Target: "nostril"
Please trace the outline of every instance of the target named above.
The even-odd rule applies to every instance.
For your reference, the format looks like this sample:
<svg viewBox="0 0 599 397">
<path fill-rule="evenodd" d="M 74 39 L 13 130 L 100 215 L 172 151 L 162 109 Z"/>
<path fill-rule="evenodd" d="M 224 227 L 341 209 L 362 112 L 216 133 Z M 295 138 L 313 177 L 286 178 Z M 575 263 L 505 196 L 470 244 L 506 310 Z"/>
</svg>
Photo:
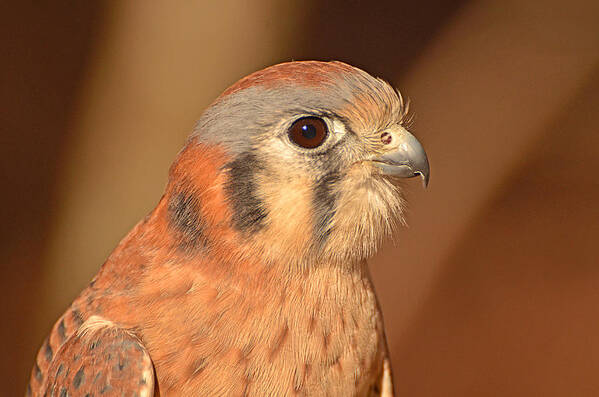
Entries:
<svg viewBox="0 0 599 397">
<path fill-rule="evenodd" d="M 381 142 L 386 145 L 390 144 L 391 143 L 393 138 L 391 134 L 387 132 L 385 132 L 381 134 Z"/>
</svg>

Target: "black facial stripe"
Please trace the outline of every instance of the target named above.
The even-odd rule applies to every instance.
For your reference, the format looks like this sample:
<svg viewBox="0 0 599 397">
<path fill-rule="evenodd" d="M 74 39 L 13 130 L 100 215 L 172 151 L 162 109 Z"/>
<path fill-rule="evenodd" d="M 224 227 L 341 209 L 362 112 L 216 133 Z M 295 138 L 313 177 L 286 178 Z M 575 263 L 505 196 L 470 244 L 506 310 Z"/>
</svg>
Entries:
<svg viewBox="0 0 599 397">
<path fill-rule="evenodd" d="M 335 185 L 341 178 L 341 172 L 334 170 L 328 173 L 318 180 L 314 187 L 313 205 L 314 207 L 314 236 L 319 246 L 322 246 L 326 241 L 332 230 L 331 222 L 335 214 L 338 195 L 335 191 Z"/>
<path fill-rule="evenodd" d="M 233 226 L 239 230 L 244 232 L 253 233 L 264 227 L 264 222 L 267 215 L 267 211 L 264 204 L 256 194 L 257 188 L 255 174 L 261 167 L 260 163 L 256 157 L 250 150 L 239 155 L 225 166 L 228 171 L 228 180 L 225 187 L 233 212 L 232 216 Z"/>
<path fill-rule="evenodd" d="M 199 200 L 196 195 L 185 191 L 181 191 L 173 194 L 169 201 L 168 210 L 171 225 L 178 231 L 179 244 L 180 248 L 187 250 L 200 247 L 206 247 L 208 242 L 204 233 L 206 225 L 201 214 L 201 208 Z"/>
</svg>

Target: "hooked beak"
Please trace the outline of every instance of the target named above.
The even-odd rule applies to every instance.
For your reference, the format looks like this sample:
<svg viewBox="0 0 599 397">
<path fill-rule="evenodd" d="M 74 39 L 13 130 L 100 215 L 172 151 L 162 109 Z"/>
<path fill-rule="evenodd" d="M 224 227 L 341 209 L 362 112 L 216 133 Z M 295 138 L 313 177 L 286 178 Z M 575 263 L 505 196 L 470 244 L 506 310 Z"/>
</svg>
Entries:
<svg viewBox="0 0 599 397">
<path fill-rule="evenodd" d="M 410 133 L 405 129 L 400 127 L 399 129 L 385 132 L 382 137 L 387 138 L 383 141 L 390 150 L 381 155 L 372 159 L 373 164 L 382 170 L 383 174 L 404 178 L 411 178 L 419 175 L 422 179 L 425 188 L 428 184 L 430 172 L 427 156 L 420 142 Z"/>
</svg>

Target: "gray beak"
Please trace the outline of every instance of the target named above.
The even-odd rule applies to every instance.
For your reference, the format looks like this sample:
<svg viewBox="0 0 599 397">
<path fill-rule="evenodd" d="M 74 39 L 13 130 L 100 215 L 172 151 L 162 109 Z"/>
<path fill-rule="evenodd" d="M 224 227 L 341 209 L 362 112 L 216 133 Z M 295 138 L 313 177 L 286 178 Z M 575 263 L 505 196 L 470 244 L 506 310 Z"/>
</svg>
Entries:
<svg viewBox="0 0 599 397">
<path fill-rule="evenodd" d="M 389 151 L 373 159 L 373 164 L 380 168 L 384 174 L 404 178 L 411 178 L 419 175 L 423 182 L 425 188 L 428 184 L 430 173 L 429 165 L 426 153 L 418 140 L 413 135 L 403 128 L 398 128 L 397 130 L 387 131 L 387 138 L 391 141 L 385 144 L 389 147 Z"/>
</svg>

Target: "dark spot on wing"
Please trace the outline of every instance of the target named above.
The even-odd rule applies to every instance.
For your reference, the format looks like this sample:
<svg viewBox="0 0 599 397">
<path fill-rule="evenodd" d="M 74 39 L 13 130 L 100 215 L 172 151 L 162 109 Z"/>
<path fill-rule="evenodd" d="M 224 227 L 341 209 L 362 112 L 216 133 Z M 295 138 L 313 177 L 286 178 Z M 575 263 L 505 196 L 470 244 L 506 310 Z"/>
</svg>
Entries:
<svg viewBox="0 0 599 397">
<path fill-rule="evenodd" d="M 234 227 L 241 231 L 252 233 L 261 229 L 267 216 L 267 211 L 257 194 L 257 190 L 255 174 L 262 168 L 256 156 L 252 152 L 248 151 L 239 155 L 225 166 L 228 171 L 228 180 L 225 187 L 233 212 L 232 219 Z"/>
<path fill-rule="evenodd" d="M 62 318 L 57 328 L 58 335 L 60 336 L 62 342 L 64 342 L 66 339 L 66 331 L 65 327 L 64 318 Z"/>
<path fill-rule="evenodd" d="M 74 325 L 75 323 L 76 328 L 79 328 L 83 323 L 83 318 L 79 310 L 77 309 L 73 309 L 72 312 L 72 318 Z"/>
<path fill-rule="evenodd" d="M 44 354 L 45 357 L 48 362 L 52 362 L 51 361 L 53 357 L 53 350 L 51 346 L 50 345 L 49 339 L 46 339 L 45 343 Z"/>
<path fill-rule="evenodd" d="M 77 372 L 74 377 L 73 380 L 73 385 L 75 389 L 78 389 L 81 385 L 85 378 L 85 376 L 84 367 L 81 367 Z"/>
<path fill-rule="evenodd" d="M 206 247 L 208 243 L 204 233 L 206 228 L 206 225 L 201 213 L 201 207 L 199 199 L 196 194 L 185 191 L 174 192 L 169 201 L 168 210 L 171 224 L 178 232 L 180 247 L 185 250 L 201 247 Z"/>
<path fill-rule="evenodd" d="M 34 364 L 34 376 L 37 381 L 40 382 L 42 381 L 43 377 L 42 373 L 38 364 L 36 359 L 36 361 Z"/>
<path fill-rule="evenodd" d="M 112 390 L 112 388 L 110 384 L 105 384 L 100 391 L 100 394 L 103 394 Z"/>
<path fill-rule="evenodd" d="M 93 341 L 89 344 L 89 349 L 92 350 L 93 350 L 101 344 L 101 340 L 99 339 L 97 339 Z"/>
<path fill-rule="evenodd" d="M 86 298 L 86 306 L 87 310 L 90 310 L 94 303 L 94 296 L 92 294 L 88 294 Z"/>
<path fill-rule="evenodd" d="M 119 357 L 119 359 L 116 364 L 115 362 L 114 369 L 114 371 L 122 371 L 127 367 L 128 363 L 128 361 L 126 357 Z"/>
</svg>

